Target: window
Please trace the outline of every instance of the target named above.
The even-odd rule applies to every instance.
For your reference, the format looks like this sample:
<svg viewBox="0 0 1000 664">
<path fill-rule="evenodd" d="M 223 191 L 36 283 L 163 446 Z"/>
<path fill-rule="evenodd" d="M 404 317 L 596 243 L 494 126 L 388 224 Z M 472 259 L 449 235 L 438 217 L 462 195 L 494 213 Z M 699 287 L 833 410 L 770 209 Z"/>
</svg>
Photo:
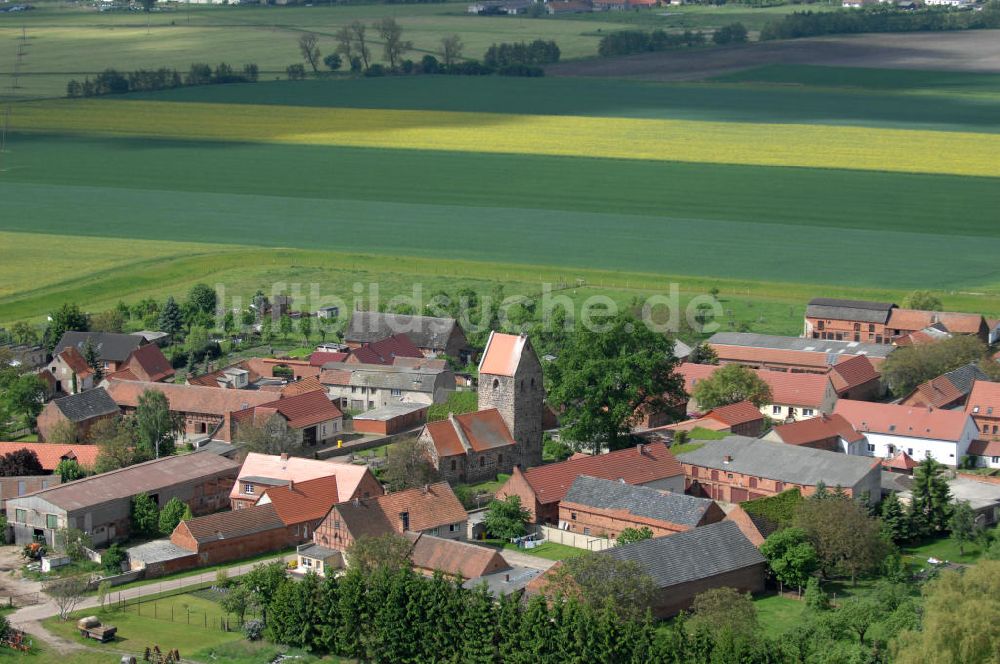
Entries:
<svg viewBox="0 0 1000 664">
<path fill-rule="evenodd" d="M 46 527 L 52 529 L 58 528 L 58 516 L 53 514 L 46 514 Z"/>
<path fill-rule="evenodd" d="M 860 331 L 860 323 L 856 322 L 853 324 L 853 328 L 856 332 Z"/>
<path fill-rule="evenodd" d="M 1000 456 L 995 456 L 991 457 L 991 463 L 996 464 L 1000 463 Z"/>
<path fill-rule="evenodd" d="M 988 424 L 984 424 L 983 427 L 983 432 L 984 434 L 989 433 L 989 428 L 990 428 Z"/>
<path fill-rule="evenodd" d="M 15 521 L 22 523 L 26 523 L 27 521 L 26 514 L 26 510 L 22 509 L 15 509 Z"/>
<path fill-rule="evenodd" d="M 400 389 L 391 389 L 390 392 L 391 396 L 398 397 L 402 395 L 402 390 Z"/>
<path fill-rule="evenodd" d="M 453 458 L 450 463 L 450 468 L 452 471 L 456 471 L 457 467 L 457 461 Z"/>
<path fill-rule="evenodd" d="M 586 527 L 585 527 L 583 531 L 583 534 L 586 535 L 590 535 L 590 528 Z"/>
<path fill-rule="evenodd" d="M 869 324 L 868 327 L 868 332 L 870 333 L 874 333 L 875 331 L 875 325 L 873 324 Z"/>
<path fill-rule="evenodd" d="M 503 455 L 501 454 L 499 454 L 497 459 L 497 463 L 500 464 L 502 464 L 503 460 Z"/>
<path fill-rule="evenodd" d="M 251 495 L 255 494 L 255 489 L 254 484 L 250 483 L 244 483 L 243 488 L 243 493 Z"/>
<path fill-rule="evenodd" d="M 772 408 L 772 414 L 780 414 L 783 408 L 779 405 L 773 405 Z"/>
<path fill-rule="evenodd" d="M 875 452 L 875 448 L 876 449 L 874 444 L 869 443 L 867 446 L 868 453 L 869 452 Z"/>
<path fill-rule="evenodd" d="M 913 455 L 913 448 L 908 448 L 907 450 L 907 454 L 911 456 Z"/>
<path fill-rule="evenodd" d="M 577 513 L 575 512 L 571 512 L 571 519 L 573 520 L 577 520 Z"/>
<path fill-rule="evenodd" d="M 493 391 L 497 391 L 499 388 L 500 384 L 499 379 L 495 378 L 492 383 L 492 387 Z"/>
<path fill-rule="evenodd" d="M 449 532 L 453 533 L 458 531 L 458 524 L 449 524 L 448 529 L 449 527 Z"/>
<path fill-rule="evenodd" d="M 814 412 L 813 409 L 805 408 L 803 408 L 802 413 L 803 416 L 812 416 Z"/>
<path fill-rule="evenodd" d="M 735 477 L 734 476 L 732 473 L 727 473 L 727 478 L 731 480 Z"/>
<path fill-rule="evenodd" d="M 993 425 L 992 428 L 992 432 L 993 434 L 997 434 L 998 432 L 998 425 Z"/>
<path fill-rule="evenodd" d="M 26 491 L 27 484 L 25 480 L 18 480 L 18 496 L 25 495 Z"/>
<path fill-rule="evenodd" d="M 821 320 L 817 322 L 817 326 L 818 330 L 822 330 L 821 331 L 825 329 L 825 321 Z"/>
<path fill-rule="evenodd" d="M 305 557 L 301 560 L 303 561 L 303 566 L 306 567 L 312 567 L 312 560 L 309 558 Z"/>
<path fill-rule="evenodd" d="M 479 465 L 481 468 L 485 466 L 485 458 L 484 456 L 480 456 L 479 459 Z"/>
<path fill-rule="evenodd" d="M 334 526 L 333 526 L 335 530 L 339 530 L 341 525 L 341 524 L 338 518 L 334 522 Z"/>
</svg>

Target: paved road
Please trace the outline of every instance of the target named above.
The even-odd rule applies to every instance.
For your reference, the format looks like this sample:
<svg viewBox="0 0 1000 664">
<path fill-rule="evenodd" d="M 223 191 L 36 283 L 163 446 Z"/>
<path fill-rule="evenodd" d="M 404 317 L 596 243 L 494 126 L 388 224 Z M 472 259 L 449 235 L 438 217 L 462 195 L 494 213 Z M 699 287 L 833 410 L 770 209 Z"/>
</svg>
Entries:
<svg viewBox="0 0 1000 664">
<path fill-rule="evenodd" d="M 500 550 L 500 552 L 504 559 L 512 565 L 531 568 L 543 571 L 547 570 L 554 565 L 556 561 L 532 555 L 515 550 L 507 549 Z"/>
</svg>

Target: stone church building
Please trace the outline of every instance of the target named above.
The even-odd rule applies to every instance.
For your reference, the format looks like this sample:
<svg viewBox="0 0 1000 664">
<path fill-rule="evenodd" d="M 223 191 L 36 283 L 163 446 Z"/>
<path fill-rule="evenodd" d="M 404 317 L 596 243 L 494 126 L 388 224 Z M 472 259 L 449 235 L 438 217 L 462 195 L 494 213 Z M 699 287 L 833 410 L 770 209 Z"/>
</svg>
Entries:
<svg viewBox="0 0 1000 664">
<path fill-rule="evenodd" d="M 544 392 L 541 364 L 527 336 L 491 332 L 479 366 L 478 411 L 459 415 L 450 414 L 447 419 L 426 424 L 419 437 L 443 478 L 451 482 L 477 482 L 494 478 L 497 473 L 511 473 L 515 466 L 523 468 L 542 464 L 542 427 Z"/>
</svg>

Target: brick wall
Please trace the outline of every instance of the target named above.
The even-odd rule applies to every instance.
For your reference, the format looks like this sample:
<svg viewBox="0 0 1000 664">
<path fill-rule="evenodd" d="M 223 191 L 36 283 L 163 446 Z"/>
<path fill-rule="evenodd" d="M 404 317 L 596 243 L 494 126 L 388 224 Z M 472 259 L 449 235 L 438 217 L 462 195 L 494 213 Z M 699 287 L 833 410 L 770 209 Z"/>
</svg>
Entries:
<svg viewBox="0 0 1000 664">
<path fill-rule="evenodd" d="M 730 587 L 742 592 L 758 593 L 764 589 L 764 563 L 702 579 L 660 589 L 656 592 L 653 602 L 653 615 L 660 619 L 671 617 L 683 610 L 690 608 L 696 595 L 713 588 Z"/>
<path fill-rule="evenodd" d="M 559 520 L 567 525 L 570 532 L 593 536 L 605 536 L 616 539 L 625 528 L 639 529 L 646 527 L 652 530 L 654 538 L 691 530 L 690 526 L 628 514 L 622 510 L 607 510 L 563 501 L 559 506 Z M 725 519 L 725 513 L 713 503 L 697 525 L 707 525 Z"/>
<path fill-rule="evenodd" d="M 539 502 L 533 489 L 521 472 L 514 472 L 507 481 L 496 493 L 497 499 L 504 499 L 513 495 L 519 496 L 522 504 L 531 514 L 531 521 L 535 523 L 556 523 L 559 517 L 558 512 L 558 503 L 552 503 L 544 506 Z"/>
</svg>

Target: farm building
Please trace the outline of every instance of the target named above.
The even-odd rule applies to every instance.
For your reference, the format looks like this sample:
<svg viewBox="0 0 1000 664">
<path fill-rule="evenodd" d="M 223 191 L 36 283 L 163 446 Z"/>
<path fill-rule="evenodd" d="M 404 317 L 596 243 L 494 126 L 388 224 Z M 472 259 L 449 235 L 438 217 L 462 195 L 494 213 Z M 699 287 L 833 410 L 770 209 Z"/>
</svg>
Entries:
<svg viewBox="0 0 1000 664">
<path fill-rule="evenodd" d="M 91 426 L 100 420 L 112 418 L 119 414 L 119 407 L 104 388 L 98 388 L 52 400 L 45 405 L 36 420 L 40 441 L 65 442 L 52 439 L 60 427 L 72 426 L 78 440 L 88 435 Z"/>
<path fill-rule="evenodd" d="M 54 355 L 46 371 L 54 380 L 53 390 L 58 394 L 77 394 L 95 388 L 94 380 L 97 374 L 87 363 L 82 354 L 73 346 L 69 346 Z"/>
<path fill-rule="evenodd" d="M 996 383 L 977 380 L 974 384 L 966 404 L 965 412 L 973 418 L 980 438 L 991 441 L 1000 441 L 1000 383 Z"/>
<path fill-rule="evenodd" d="M 105 379 L 117 378 L 123 380 L 158 382 L 163 382 L 173 378 L 175 371 L 158 346 L 154 344 L 146 344 L 132 351 L 116 372 L 106 374 Z"/>
<path fill-rule="evenodd" d="M 127 539 L 129 534 L 132 497 L 142 492 L 149 494 L 161 508 L 174 496 L 188 504 L 195 515 L 207 514 L 223 508 L 237 475 L 239 464 L 213 453 L 196 453 L 187 455 L 167 457 L 96 475 L 9 500 L 7 506 L 16 544 L 20 545 L 43 539 L 51 545 L 55 531 L 64 528 L 77 528 L 89 534 L 96 545 Z"/>
<path fill-rule="evenodd" d="M 229 497 L 232 509 L 237 510 L 256 504 L 261 496 L 271 488 L 299 484 L 314 479 L 333 476 L 337 478 L 337 502 L 382 495 L 384 492 L 382 486 L 367 467 L 332 461 L 322 461 L 286 455 L 269 455 L 251 452 L 245 458 Z"/>
<path fill-rule="evenodd" d="M 354 431 L 381 435 L 392 435 L 418 427 L 426 423 L 428 406 L 421 404 L 400 403 L 388 405 L 353 416 Z"/>
<path fill-rule="evenodd" d="M 132 353 L 144 344 L 144 339 L 138 335 L 101 332 L 88 332 L 66 331 L 53 350 L 53 356 L 59 356 L 65 348 L 73 347 L 83 356 L 88 343 L 94 348 L 98 360 L 105 375 L 115 372 L 122 368 Z"/>
<path fill-rule="evenodd" d="M 787 444 L 854 455 L 865 455 L 867 442 L 864 434 L 857 432 L 842 415 L 833 414 L 776 426 L 764 436 L 764 439 Z"/>
<path fill-rule="evenodd" d="M 559 504 L 577 478 L 583 475 L 624 482 L 633 485 L 677 492 L 684 491 L 684 469 L 663 442 L 641 445 L 596 456 L 583 455 L 560 462 L 535 467 L 523 470 L 515 468 L 510 478 L 497 492 L 496 496 L 501 499 L 514 495 L 519 496 L 522 504 L 531 514 L 533 522 L 555 524 L 559 521 Z"/>
<path fill-rule="evenodd" d="M 240 437 L 239 427 L 244 426 L 280 426 L 283 433 L 290 433 L 297 447 L 308 448 L 327 445 L 343 431 L 343 413 L 328 399 L 323 389 L 319 389 L 270 401 L 237 411 L 232 413 L 229 419 L 230 431 L 221 437 L 226 440 L 238 441 Z"/>
<path fill-rule="evenodd" d="M 741 592 L 757 593 L 764 589 L 766 560 L 734 521 L 722 521 L 673 535 L 649 539 L 622 546 L 612 547 L 599 553 L 623 561 L 635 561 L 652 578 L 655 588 L 652 610 L 655 617 L 661 619 L 671 617 L 691 606 L 696 595 L 712 588 L 727 587 L 734 588 Z M 528 593 L 547 593 L 547 581 L 561 563 L 557 563 L 553 569 L 530 582 L 527 587 Z"/>
<path fill-rule="evenodd" d="M 983 381 L 988 380 L 987 376 L 975 363 L 971 363 L 920 384 L 909 394 L 900 401 L 900 405 L 915 407 L 952 408 L 959 408 L 964 407 L 976 381 Z"/>
<path fill-rule="evenodd" d="M 362 411 L 380 408 L 391 404 L 408 403 L 426 405 L 445 402 L 455 389 L 455 379 L 451 371 L 441 367 L 410 367 L 397 365 L 326 363 L 319 378 L 330 400 L 349 410 Z"/>
<path fill-rule="evenodd" d="M 574 482 L 559 505 L 559 529 L 575 533 L 615 539 L 627 528 L 637 529 L 649 528 L 655 537 L 669 535 L 723 520 L 725 514 L 713 500 L 627 484 L 621 481 L 602 479 L 581 475 Z"/>
<path fill-rule="evenodd" d="M 858 496 L 867 491 L 876 502 L 880 493 L 880 468 L 878 462 L 867 458 L 738 436 L 732 436 L 677 455 L 684 468 L 687 492 L 725 502 L 737 503 L 765 496 L 775 495 L 789 489 L 798 488 L 803 495 L 812 495 L 820 481 L 829 487 L 841 487 L 848 495 Z"/>
<path fill-rule="evenodd" d="M 464 364 L 472 360 L 472 352 L 463 330 L 456 320 L 452 318 L 407 315 L 366 311 L 354 311 L 344 334 L 344 341 L 353 349 L 398 334 L 405 334 L 424 355 L 433 357 L 444 356 L 453 358 Z"/>
</svg>

